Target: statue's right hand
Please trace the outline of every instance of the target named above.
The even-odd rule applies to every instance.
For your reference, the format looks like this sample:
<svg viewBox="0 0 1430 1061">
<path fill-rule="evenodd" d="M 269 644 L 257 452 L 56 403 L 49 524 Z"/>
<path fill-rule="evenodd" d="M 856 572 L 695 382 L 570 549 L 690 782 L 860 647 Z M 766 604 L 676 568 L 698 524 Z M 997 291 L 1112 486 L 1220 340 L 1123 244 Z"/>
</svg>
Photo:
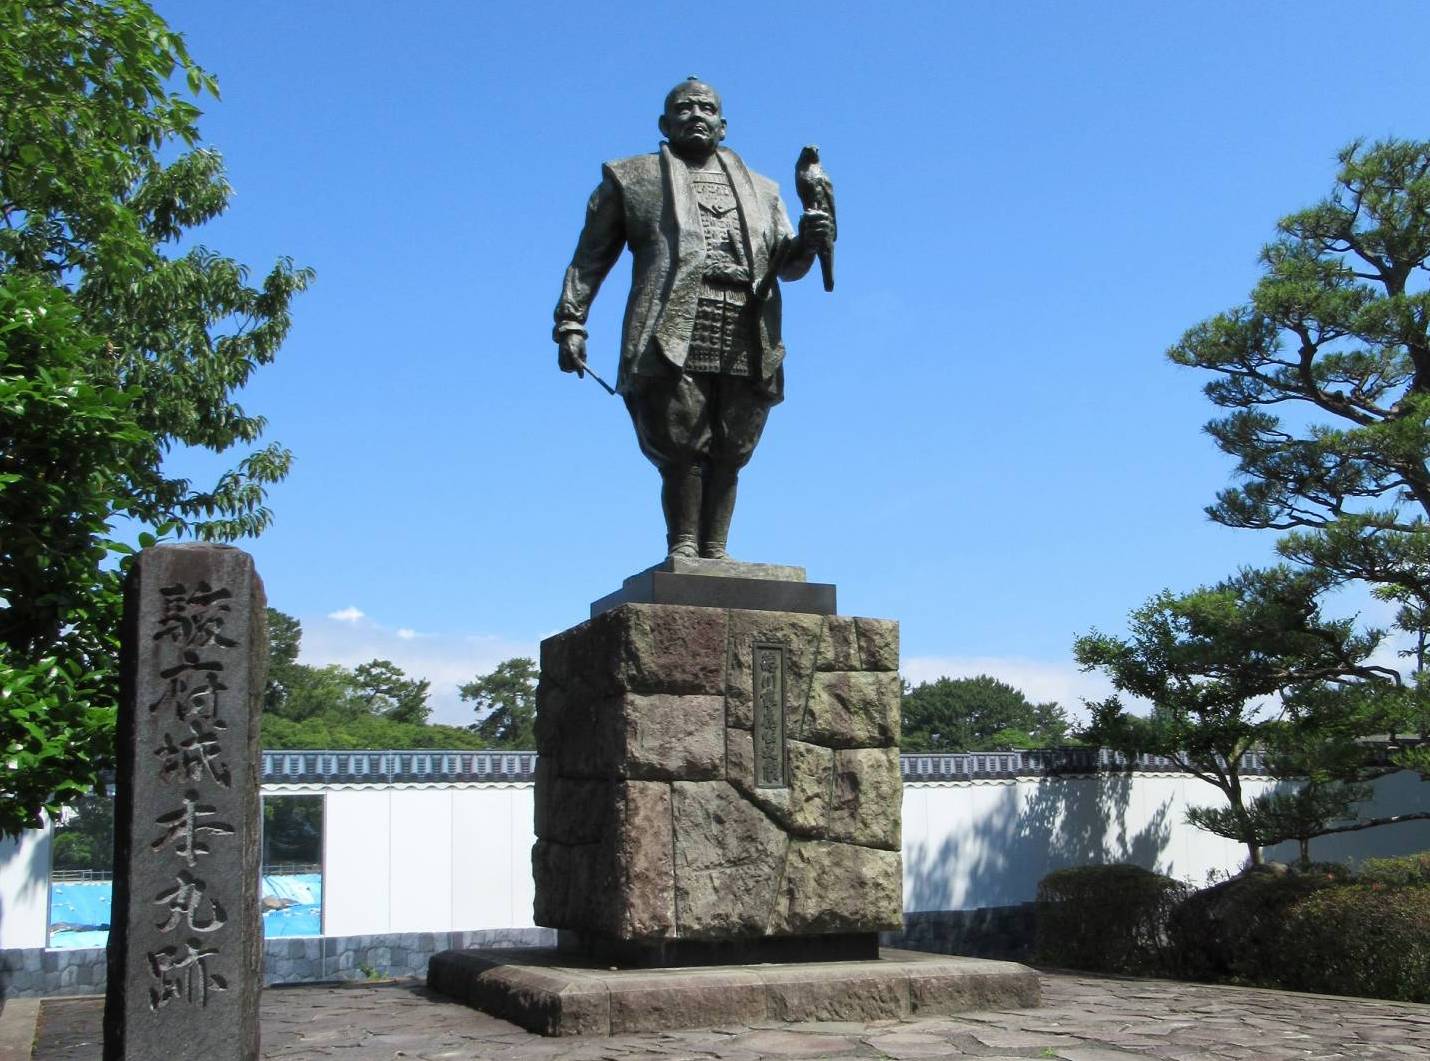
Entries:
<svg viewBox="0 0 1430 1061">
<path fill-rule="evenodd" d="M 576 372 L 579 378 L 583 378 L 586 355 L 586 338 L 578 332 L 566 332 L 561 337 L 558 348 L 558 365 L 562 372 Z"/>
</svg>

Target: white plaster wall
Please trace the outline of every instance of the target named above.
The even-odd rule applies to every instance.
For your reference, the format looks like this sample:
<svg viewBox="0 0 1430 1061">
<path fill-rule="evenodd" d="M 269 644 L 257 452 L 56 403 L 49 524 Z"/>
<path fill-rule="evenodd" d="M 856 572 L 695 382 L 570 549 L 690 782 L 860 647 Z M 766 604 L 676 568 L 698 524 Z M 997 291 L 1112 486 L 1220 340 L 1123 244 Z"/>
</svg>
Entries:
<svg viewBox="0 0 1430 1061">
<path fill-rule="evenodd" d="M 1052 870 L 1086 864 L 1129 862 L 1202 886 L 1211 874 L 1235 873 L 1247 859 L 1244 846 L 1185 824 L 1188 806 L 1223 804 L 1223 796 L 1209 784 L 1185 775 L 1102 775 L 1084 778 L 905 785 L 903 803 L 904 906 L 907 911 L 965 909 L 1016 904 L 1034 899 L 1038 881 Z M 1313 840 L 1311 850 L 1313 859 L 1354 864 L 1366 857 L 1430 850 L 1430 821 L 1417 821 Z M 1430 786 L 1412 772 L 1400 772 L 1375 782 L 1376 799 L 1361 806 L 1363 816 L 1371 817 L 1430 809 Z M 1296 843 L 1266 849 L 1266 858 L 1290 862 L 1299 857 Z M 1273 782 L 1252 779 L 1243 783 L 1248 799 L 1270 787 Z"/>
<path fill-rule="evenodd" d="M 1202 884 L 1210 870 L 1234 871 L 1245 856 L 1240 846 L 1183 824 L 1187 803 L 1211 802 L 1220 797 L 1210 786 L 1190 778 L 1162 775 L 1103 775 L 1085 778 L 905 785 L 903 833 L 905 909 L 909 911 L 963 909 L 1016 904 L 1034 899 L 1038 880 L 1053 870 L 1081 864 L 1130 862 Z M 1261 783 L 1247 785 L 1253 794 Z"/>
<path fill-rule="evenodd" d="M 1430 818 L 1317 838 L 1311 841 L 1310 853 L 1312 860 L 1356 864 L 1364 858 L 1395 856 L 1430 850 Z M 1422 781 L 1416 772 L 1402 771 L 1380 779 L 1374 784 L 1375 798 L 1359 805 L 1358 810 L 1362 819 L 1430 811 L 1430 782 Z M 1292 842 L 1266 849 L 1266 858 L 1289 862 L 1299 858 L 1298 844 Z"/>
<path fill-rule="evenodd" d="M 905 785 L 903 801 L 904 904 L 908 911 L 965 909 L 1031 901 L 1039 879 L 1055 868 L 1099 862 L 1130 861 L 1200 885 L 1211 871 L 1234 872 L 1246 857 L 1242 847 L 1184 824 L 1186 806 L 1220 802 L 1219 792 L 1192 777 L 1104 775 L 1098 778 Z M 533 790 L 530 784 L 415 788 L 352 788 L 327 790 L 324 838 L 324 933 L 330 935 L 532 927 Z M 51 834 L 35 829 L 18 840 L 0 841 L 0 948 L 45 946 Z M 1365 857 L 1430 850 L 1430 820 L 1315 839 L 1311 856 L 1321 861 L 1356 862 Z M 1374 816 L 1430 810 L 1430 784 L 1404 771 L 1376 782 L 1376 798 L 1362 813 Z M 1298 856 L 1294 843 L 1268 849 L 1266 857 L 1289 862 Z M 1249 795 L 1262 790 L 1269 782 L 1248 782 Z"/>
<path fill-rule="evenodd" d="M 0 838 L 0 949 L 45 947 L 48 941 L 48 887 L 51 858 L 51 837 L 48 821 L 44 829 L 25 830 L 18 838 Z"/>
<path fill-rule="evenodd" d="M 377 934 L 389 931 L 391 900 L 391 790 L 352 788 L 324 793 L 323 931 L 325 935 Z"/>
<path fill-rule="evenodd" d="M 531 927 L 533 890 L 529 852 L 534 841 L 532 786 L 464 787 L 367 790 L 343 789 L 328 791 L 324 836 L 324 934 L 338 935 Z"/>
</svg>

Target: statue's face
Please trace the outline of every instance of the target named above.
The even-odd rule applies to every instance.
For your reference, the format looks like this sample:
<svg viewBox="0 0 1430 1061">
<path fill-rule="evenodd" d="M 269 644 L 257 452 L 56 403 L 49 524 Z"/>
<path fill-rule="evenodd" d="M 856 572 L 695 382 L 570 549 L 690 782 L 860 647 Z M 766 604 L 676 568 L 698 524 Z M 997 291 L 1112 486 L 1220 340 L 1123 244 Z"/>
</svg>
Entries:
<svg viewBox="0 0 1430 1061">
<path fill-rule="evenodd" d="M 709 86 L 697 83 L 678 88 L 668 99 L 665 110 L 659 122 L 660 130 L 679 154 L 708 155 L 725 138 L 726 122 L 722 115 L 720 99 Z"/>
</svg>

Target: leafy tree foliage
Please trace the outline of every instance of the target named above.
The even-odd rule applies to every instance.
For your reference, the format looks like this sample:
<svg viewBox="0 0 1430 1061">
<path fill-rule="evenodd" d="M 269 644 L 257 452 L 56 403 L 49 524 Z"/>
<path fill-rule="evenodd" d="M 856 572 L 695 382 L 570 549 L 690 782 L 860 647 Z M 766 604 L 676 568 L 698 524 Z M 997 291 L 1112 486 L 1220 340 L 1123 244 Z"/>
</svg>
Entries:
<svg viewBox="0 0 1430 1061">
<path fill-rule="evenodd" d="M 168 89 L 170 76 L 182 76 L 190 92 L 216 94 L 215 80 L 189 58 L 183 42 L 143 0 L 0 0 L 0 392 L 0 735 L 6 768 L 0 781 L 0 832 L 14 833 L 95 784 L 111 750 L 117 684 L 115 638 L 120 604 L 110 528 L 119 516 L 143 526 L 141 546 L 174 531 L 217 540 L 256 534 L 270 521 L 264 488 L 285 476 L 291 456 L 279 446 L 256 448 L 206 488 L 166 473 L 163 458 L 175 446 L 221 450 L 257 443 L 265 424 L 232 398 L 258 366 L 271 361 L 290 324 L 289 302 L 311 276 L 283 259 L 254 287 L 243 265 L 201 246 L 175 253 L 178 241 L 225 210 L 230 194 L 218 153 L 199 145 L 195 104 Z"/>
<path fill-rule="evenodd" d="M 468 728 L 427 724 L 429 681 L 410 678 L 390 660 L 372 660 L 351 670 L 336 664 L 318 667 L 297 663 L 303 633 L 299 620 L 271 607 L 267 612 L 270 632 L 269 674 L 262 731 L 263 747 L 275 749 L 332 749 L 339 750 L 435 748 L 476 749 L 488 746 Z"/>
<path fill-rule="evenodd" d="M 63 815 L 57 815 L 52 844 L 52 867 L 57 870 L 112 870 L 114 841 L 114 800 L 105 796 L 87 795 L 72 801 Z"/>
<path fill-rule="evenodd" d="M 1246 844 L 1252 864 L 1260 864 L 1262 844 L 1272 841 L 1261 829 L 1265 821 L 1252 814 L 1242 786 L 1242 755 L 1281 736 L 1281 747 L 1290 748 L 1283 723 L 1293 722 L 1312 732 L 1337 729 L 1348 735 L 1368 732 L 1379 721 L 1367 712 L 1381 709 L 1387 701 L 1372 694 L 1377 684 L 1395 679 L 1395 672 L 1366 663 L 1382 636 L 1376 631 L 1357 635 L 1350 620 L 1331 620 L 1321 615 L 1318 598 L 1330 579 L 1320 573 L 1282 568 L 1245 571 L 1214 586 L 1178 596 L 1164 591 L 1130 615 L 1128 639 L 1093 632 L 1078 638 L 1073 651 L 1082 668 L 1105 670 L 1116 690 L 1151 701 L 1153 706 L 1147 718 L 1129 714 L 1117 695 L 1093 707 L 1093 720 L 1083 737 L 1121 750 L 1167 755 L 1183 769 L 1220 790 L 1230 806 L 1223 814 L 1192 819 Z M 1358 695 L 1329 695 L 1324 692 L 1354 685 Z"/>
<path fill-rule="evenodd" d="M 63 804 L 93 787 L 108 755 L 115 715 L 117 634 L 121 605 L 119 575 L 106 562 L 119 547 L 110 540 L 109 523 L 117 480 L 152 438 L 134 419 L 134 394 L 93 376 L 88 367 L 100 344 L 85 328 L 70 296 L 37 278 L 9 273 L 0 276 L 0 753 L 0 833 L 11 834 L 39 824 L 42 809 L 55 817 Z"/>
<path fill-rule="evenodd" d="M 1222 492 L 1208 513 L 1226 526 L 1282 530 L 1281 553 L 1340 580 L 1364 580 L 1402 607 L 1397 624 L 1422 637 L 1430 611 L 1430 299 L 1425 274 L 1430 268 L 1430 142 L 1353 142 L 1339 154 L 1340 169 L 1327 199 L 1281 219 L 1277 236 L 1260 254 L 1264 270 L 1247 303 L 1192 327 L 1168 353 L 1172 361 L 1215 373 L 1205 393 L 1229 414 L 1206 425 L 1219 447 L 1236 459 L 1240 484 Z M 1429 689 L 1409 723 L 1424 736 L 1430 728 Z"/>
<path fill-rule="evenodd" d="M 528 658 L 514 658 L 503 661 L 487 674 L 479 675 L 470 682 L 459 687 L 461 700 L 473 702 L 478 719 L 470 728 L 494 747 L 529 749 L 535 748 L 536 687 L 539 674 L 536 662 Z"/>
<path fill-rule="evenodd" d="M 0 273 L 33 275 L 71 292 L 87 327 L 105 342 L 88 367 L 95 380 L 133 390 L 135 417 L 158 444 L 120 480 L 123 510 L 152 525 L 172 523 L 201 537 L 224 540 L 259 533 L 272 518 L 264 503 L 265 486 L 284 478 L 292 456 L 277 444 L 253 451 L 206 489 L 164 474 L 160 457 L 176 444 L 218 450 L 257 442 L 266 424 L 232 400 L 258 366 L 271 362 L 290 325 L 289 302 L 311 280 L 311 273 L 281 259 L 257 286 L 249 286 L 247 268 L 200 245 L 175 255 L 165 250 L 226 210 L 231 194 L 218 152 L 199 145 L 198 106 L 167 90 L 168 79 L 181 74 L 191 93 L 217 95 L 216 79 L 190 59 L 184 41 L 142 0 L 0 0 Z"/>
<path fill-rule="evenodd" d="M 940 678 L 911 687 L 906 682 L 901 707 L 902 714 L 901 745 L 904 751 L 972 751 L 1059 746 L 1068 742 L 1068 718 L 1057 702 L 1031 703 L 1022 692 L 990 676 L 982 675 L 972 678 Z"/>
<path fill-rule="evenodd" d="M 476 750 L 488 747 L 488 743 L 477 734 L 464 727 L 435 724 L 403 723 L 379 716 L 361 715 L 350 718 L 328 714 L 318 714 L 297 722 L 280 716 L 266 716 L 263 723 L 262 744 L 267 749 L 386 750 L 427 749 Z"/>
<path fill-rule="evenodd" d="M 430 683 L 427 679 L 409 679 L 401 669 L 389 660 L 376 659 L 356 667 L 353 675 L 359 695 L 363 698 L 368 712 L 397 722 L 422 724 L 426 721 L 430 713 L 428 702 Z"/>
</svg>

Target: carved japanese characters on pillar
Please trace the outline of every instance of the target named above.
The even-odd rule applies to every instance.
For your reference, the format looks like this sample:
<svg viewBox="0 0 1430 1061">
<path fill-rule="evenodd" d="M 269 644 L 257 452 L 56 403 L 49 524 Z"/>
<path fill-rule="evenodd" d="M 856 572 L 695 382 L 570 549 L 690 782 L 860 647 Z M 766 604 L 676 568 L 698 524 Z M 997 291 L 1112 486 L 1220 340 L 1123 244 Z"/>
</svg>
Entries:
<svg viewBox="0 0 1430 1061">
<path fill-rule="evenodd" d="M 754 731 L 756 786 L 764 788 L 777 788 L 786 786 L 784 724 L 785 700 L 785 646 L 777 644 L 757 643 L 754 647 Z"/>
<path fill-rule="evenodd" d="M 105 1058 L 257 1058 L 257 1015 L 262 943 L 258 906 L 259 845 L 258 726 L 267 650 L 263 590 L 248 555 L 225 545 L 161 546 L 141 553 L 126 585 L 116 803 L 116 869 L 105 1020 Z"/>
</svg>

